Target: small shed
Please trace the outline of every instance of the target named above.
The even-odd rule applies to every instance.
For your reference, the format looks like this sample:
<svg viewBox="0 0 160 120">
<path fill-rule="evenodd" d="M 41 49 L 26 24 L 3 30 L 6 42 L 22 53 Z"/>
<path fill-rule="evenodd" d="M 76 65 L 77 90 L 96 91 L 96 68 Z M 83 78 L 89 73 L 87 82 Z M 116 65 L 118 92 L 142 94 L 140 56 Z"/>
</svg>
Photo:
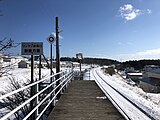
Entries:
<svg viewBox="0 0 160 120">
<path fill-rule="evenodd" d="M 18 64 L 18 68 L 29 68 L 29 65 L 27 61 L 21 60 Z"/>
</svg>

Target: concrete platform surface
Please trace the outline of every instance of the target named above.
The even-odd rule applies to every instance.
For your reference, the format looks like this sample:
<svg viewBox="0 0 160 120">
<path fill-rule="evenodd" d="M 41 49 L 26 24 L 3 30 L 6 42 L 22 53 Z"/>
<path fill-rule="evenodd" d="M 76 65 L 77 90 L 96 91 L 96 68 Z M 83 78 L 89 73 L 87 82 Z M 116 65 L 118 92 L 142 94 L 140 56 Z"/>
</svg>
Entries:
<svg viewBox="0 0 160 120">
<path fill-rule="evenodd" d="M 125 120 L 123 117 L 111 103 L 106 97 L 106 99 L 102 99 L 105 98 L 103 93 L 94 81 L 75 80 L 73 81 L 72 81 L 70 85 L 65 92 L 61 97 L 58 102 L 56 106 L 52 111 L 49 116 L 48 120 Z"/>
</svg>

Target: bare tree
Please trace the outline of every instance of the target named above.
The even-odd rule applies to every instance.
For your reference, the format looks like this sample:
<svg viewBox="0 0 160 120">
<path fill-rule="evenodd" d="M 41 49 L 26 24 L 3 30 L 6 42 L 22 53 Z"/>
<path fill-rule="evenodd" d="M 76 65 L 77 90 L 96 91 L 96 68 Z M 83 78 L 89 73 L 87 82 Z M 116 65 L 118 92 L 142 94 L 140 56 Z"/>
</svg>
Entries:
<svg viewBox="0 0 160 120">
<path fill-rule="evenodd" d="M 9 111 L 12 111 L 20 105 L 22 104 L 31 97 L 30 92 L 31 92 L 31 88 L 27 88 L 29 89 L 26 89 L 15 94 L 6 98 L 1 101 L 0 102 L 0 108 L 5 108 Z M 9 78 L 10 83 L 7 88 L 3 91 L 0 91 L 0 96 L 4 95 L 20 88 L 22 88 L 22 87 L 27 85 L 30 84 L 30 80 L 26 78 L 26 81 L 22 83 L 19 83 L 21 82 L 12 77 Z M 29 102 L 27 105 L 26 105 L 18 111 L 14 113 L 14 116 L 16 120 L 21 120 L 26 116 L 28 115 L 31 110 L 31 107 Z M 41 118 L 41 120 L 47 120 L 47 117 L 50 111 L 50 109 L 47 109 Z M 39 108 L 39 112 L 41 112 L 48 103 L 50 101 L 47 101 L 43 103 Z M 44 93 L 40 95 L 39 98 L 40 101 L 47 95 L 49 91 L 47 90 L 43 92 Z M 0 116 L 4 116 L 6 114 L 2 112 L 1 111 Z M 42 78 L 46 77 L 46 75 L 42 75 Z"/>
<path fill-rule="evenodd" d="M 0 68 L 0 77 L 5 76 L 12 75 L 12 74 L 8 72 L 10 71 L 15 68 L 13 67 L 17 64 L 15 63 L 10 63 L 12 64 L 4 65 L 5 66 L 1 65 Z M 2 64 L 2 63 L 1 62 L 1 64 Z"/>
<path fill-rule="evenodd" d="M 12 47 L 15 47 L 13 43 L 15 42 L 11 39 L 7 40 L 7 38 L 3 38 L 5 39 L 0 40 L 0 51 L 3 51 L 8 49 Z"/>
<path fill-rule="evenodd" d="M 18 43 L 13 43 L 15 42 L 11 39 L 3 38 L 5 39 L 0 40 L 0 52 L 2 52 L 6 51 L 6 50 L 11 48 L 16 47 L 20 44 Z M 16 63 L 12 63 L 7 65 L 2 65 L 4 64 L 0 62 L 0 77 L 5 74 L 10 74 L 8 72 L 12 69 L 15 64 Z M 1 54 L 0 59 L 3 57 Z"/>
<path fill-rule="evenodd" d="M 25 102 L 26 100 L 30 98 L 30 89 L 26 89 L 26 90 L 21 91 L 15 94 L 4 99 L 3 100 L 3 104 L 2 102 L 1 107 L 6 108 L 10 111 L 11 111 L 21 104 Z M 30 82 L 29 81 L 25 83 L 21 84 L 12 77 L 10 79 L 9 77 L 10 83 L 10 84 L 7 89 L 4 90 L 6 91 L 0 92 L 0 95 L 3 95 L 15 90 L 21 88 L 23 86 L 28 85 L 26 84 Z M 18 111 L 15 113 L 14 114 L 14 115 L 17 120 L 20 120 L 29 113 L 30 109 L 29 107 L 30 107 L 29 103 L 28 105 L 26 105 Z"/>
</svg>

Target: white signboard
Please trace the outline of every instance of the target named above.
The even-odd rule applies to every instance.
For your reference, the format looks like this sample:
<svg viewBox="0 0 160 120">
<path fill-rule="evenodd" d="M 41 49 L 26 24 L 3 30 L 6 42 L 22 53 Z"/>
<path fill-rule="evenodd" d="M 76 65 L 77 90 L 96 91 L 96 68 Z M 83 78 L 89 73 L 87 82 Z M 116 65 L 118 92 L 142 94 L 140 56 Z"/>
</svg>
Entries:
<svg viewBox="0 0 160 120">
<path fill-rule="evenodd" d="M 43 53 L 43 42 L 22 42 L 21 45 L 21 54 L 24 55 L 42 55 Z"/>
</svg>

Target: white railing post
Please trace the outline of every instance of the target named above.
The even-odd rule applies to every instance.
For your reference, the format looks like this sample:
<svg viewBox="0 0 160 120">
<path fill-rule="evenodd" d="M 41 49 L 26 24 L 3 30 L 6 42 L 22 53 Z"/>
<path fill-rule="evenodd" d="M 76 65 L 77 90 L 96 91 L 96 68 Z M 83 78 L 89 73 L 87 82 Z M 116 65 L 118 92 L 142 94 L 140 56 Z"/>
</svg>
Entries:
<svg viewBox="0 0 160 120">
<path fill-rule="evenodd" d="M 36 95 L 39 91 L 39 83 L 37 83 L 36 86 L 36 93 L 35 93 Z M 39 103 L 39 95 L 37 95 L 36 100 L 36 107 Z M 38 116 L 39 112 L 39 108 L 37 108 L 36 113 L 36 118 Z M 37 80 L 36 79 L 36 81 L 37 81 Z"/>
<path fill-rule="evenodd" d="M 63 72 L 62 75 L 65 80 L 65 72 Z M 60 94 L 63 94 L 63 89 L 62 87 Z M 63 80 L 62 78 L 60 81 L 60 84 Z M 60 89 L 63 85 L 62 83 L 60 86 Z"/>
<path fill-rule="evenodd" d="M 56 104 L 56 99 L 54 99 L 52 105 L 55 106 Z M 56 83 L 53 84 L 53 89 L 57 88 L 56 87 Z M 55 80 L 55 76 L 52 78 L 55 83 L 56 78 Z M 55 90 L 53 93 L 53 96 L 55 96 Z"/>
<path fill-rule="evenodd" d="M 32 110 L 25 116 L 24 116 L 23 120 L 27 120 L 29 118 L 35 113 L 35 120 L 39 120 L 43 115 L 46 110 L 47 110 L 49 106 L 54 105 L 55 107 L 56 101 L 56 97 L 58 94 L 63 92 L 68 85 L 71 80 L 72 76 L 73 76 L 73 72 L 69 71 L 67 71 L 63 72 L 57 73 L 44 79 L 40 80 L 35 79 L 37 80 L 35 82 L 21 88 L 4 95 L 0 97 L 0 100 L 6 99 L 5 98 L 18 93 L 18 92 L 23 91 L 32 87 L 36 88 L 34 90 L 35 94 L 30 98 L 28 99 L 24 102 L 2 117 L 1 116 L 0 120 L 3 120 L 10 119 L 10 115 L 11 116 L 16 112 L 20 110 L 20 109 L 26 105 L 27 105 L 33 101 L 34 101 L 34 106 Z M 54 81 L 46 86 L 45 87 L 45 88 L 40 89 L 39 84 L 48 80 L 51 77 L 53 77 Z M 40 96 L 44 94 L 45 90 L 46 91 L 49 90 L 49 93 L 44 96 L 44 98 L 40 100 Z M 44 103 L 49 99 L 50 99 L 49 103 L 45 104 L 45 106 L 41 112 L 40 108 L 43 104 L 44 107 Z M 57 75 L 61 76 L 60 78 L 56 80 L 55 77 Z M 60 83 L 57 87 L 56 85 L 57 81 L 60 81 Z M 55 92 L 58 87 L 59 89 L 56 94 L 56 92 Z M 52 99 L 51 97 L 52 95 Z M 51 89 L 52 88 L 54 89 Z"/>
</svg>

